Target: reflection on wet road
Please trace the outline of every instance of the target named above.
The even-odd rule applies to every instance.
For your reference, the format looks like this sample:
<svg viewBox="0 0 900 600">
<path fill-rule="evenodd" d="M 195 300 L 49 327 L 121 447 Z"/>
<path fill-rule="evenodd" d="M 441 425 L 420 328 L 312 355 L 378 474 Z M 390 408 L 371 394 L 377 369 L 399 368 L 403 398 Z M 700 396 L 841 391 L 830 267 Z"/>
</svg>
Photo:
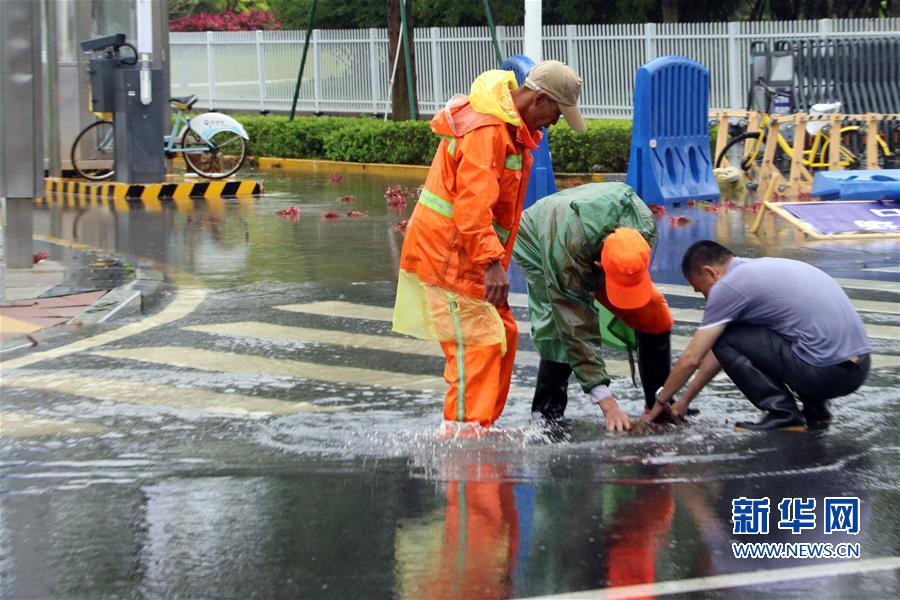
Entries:
<svg viewBox="0 0 900 600">
<path fill-rule="evenodd" d="M 827 431 L 805 434 L 737 435 L 730 424 L 756 415 L 725 378 L 716 379 L 696 403 L 703 412 L 683 429 L 665 428 L 643 435 L 606 435 L 592 406 L 572 392 L 567 430 L 545 430 L 529 422 L 537 359 L 523 324 L 511 398 L 499 427 L 485 433 L 440 424 L 442 358 L 435 347 L 390 333 L 389 317 L 401 239 L 392 226 L 410 213 L 390 211 L 382 197 L 388 178 L 348 176 L 337 186 L 325 175 L 270 178 L 271 195 L 253 202 L 199 202 L 170 208 L 39 207 L 36 231 L 163 263 L 193 274 L 208 288 L 172 291 L 177 314 L 105 325 L 48 343 L 45 352 L 3 358 L 0 596 L 15 597 L 501 598 L 534 596 L 771 570 L 770 575 L 691 588 L 691 596 L 896 597 L 900 591 L 897 568 L 873 568 L 865 560 L 900 555 L 900 437 L 898 433 L 900 358 L 897 273 L 870 271 L 896 264 L 896 246 L 882 242 L 826 244 L 804 241 L 772 224 L 762 241 L 744 236 L 746 212 L 694 213 L 689 228 L 664 227 L 653 264 L 675 313 L 679 348 L 698 320 L 703 301 L 679 277 L 681 251 L 695 238 L 716 237 L 745 255 L 775 254 L 808 260 L 837 277 L 860 309 L 876 351 L 872 376 L 860 391 L 835 403 L 836 423 Z M 777 528 L 778 510 L 770 515 L 770 534 L 755 541 L 732 535 L 732 499 L 767 497 L 774 507 L 782 498 L 860 497 L 860 534 L 824 534 L 821 526 L 799 535 Z M 860 543 L 862 562 L 840 561 L 842 572 L 784 571 L 826 562 L 800 559 L 734 559 L 730 545 L 735 541 Z M 629 379 L 626 356 L 612 352 L 613 391 L 632 416 L 642 410 L 642 395 Z M 367 217 L 322 219 L 347 194 Z M 279 219 L 274 212 L 298 204 L 300 221 Z M 511 297 L 518 321 L 527 321 L 523 295 Z"/>
</svg>

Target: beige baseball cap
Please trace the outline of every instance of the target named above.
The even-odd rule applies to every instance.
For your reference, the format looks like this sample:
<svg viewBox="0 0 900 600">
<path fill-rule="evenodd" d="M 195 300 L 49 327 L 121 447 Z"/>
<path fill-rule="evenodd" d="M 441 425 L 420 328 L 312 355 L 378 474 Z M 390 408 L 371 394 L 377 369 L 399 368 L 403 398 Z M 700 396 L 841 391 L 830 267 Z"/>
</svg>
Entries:
<svg viewBox="0 0 900 600">
<path fill-rule="evenodd" d="M 547 60 L 534 65 L 529 72 L 524 84 L 527 88 L 545 93 L 559 105 L 562 115 L 573 130 L 578 131 L 586 131 L 586 125 L 583 117 L 577 105 L 582 85 L 582 80 L 572 68 L 561 62 L 553 60 Z"/>
</svg>

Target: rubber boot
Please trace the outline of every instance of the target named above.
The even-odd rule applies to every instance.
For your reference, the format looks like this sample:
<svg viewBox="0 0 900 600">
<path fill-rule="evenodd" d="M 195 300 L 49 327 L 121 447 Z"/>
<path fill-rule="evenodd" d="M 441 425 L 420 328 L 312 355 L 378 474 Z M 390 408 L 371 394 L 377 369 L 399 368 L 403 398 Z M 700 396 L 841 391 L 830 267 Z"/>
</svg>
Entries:
<svg viewBox="0 0 900 600">
<path fill-rule="evenodd" d="M 800 397 L 803 406 L 802 413 L 807 423 L 808 429 L 824 429 L 831 425 L 832 417 L 829 407 L 829 400 L 812 400 Z"/>
<path fill-rule="evenodd" d="M 774 380 L 769 374 L 759 369 L 752 361 L 729 342 L 729 338 L 736 334 L 726 329 L 713 346 L 714 354 L 731 380 L 750 401 L 756 407 L 769 413 L 757 423 L 747 422 L 736 422 L 735 431 L 758 431 L 781 430 L 806 431 L 806 422 L 798 408 L 792 393 L 783 382 Z"/>
<path fill-rule="evenodd" d="M 739 355 L 738 365 L 732 364 L 730 370 L 726 367 L 726 372 L 737 386 L 757 408 L 768 412 L 759 422 L 738 422 L 735 426 L 735 431 L 769 431 L 773 430 L 794 431 L 806 431 L 806 422 L 799 410 L 792 394 L 784 384 L 775 383 L 754 367 L 749 359 Z"/>
<path fill-rule="evenodd" d="M 558 421 L 563 419 L 567 401 L 567 394 L 568 380 L 572 370 L 568 364 L 541 359 L 539 365 L 536 386 L 532 404 L 532 414 L 538 413 L 545 419 L 549 421 Z"/>
<path fill-rule="evenodd" d="M 645 406 L 648 411 L 654 406 L 656 398 L 656 392 L 665 382 L 671 370 L 671 331 L 660 334 L 651 334 L 636 332 L 638 355 L 638 368 L 645 399 Z"/>
</svg>

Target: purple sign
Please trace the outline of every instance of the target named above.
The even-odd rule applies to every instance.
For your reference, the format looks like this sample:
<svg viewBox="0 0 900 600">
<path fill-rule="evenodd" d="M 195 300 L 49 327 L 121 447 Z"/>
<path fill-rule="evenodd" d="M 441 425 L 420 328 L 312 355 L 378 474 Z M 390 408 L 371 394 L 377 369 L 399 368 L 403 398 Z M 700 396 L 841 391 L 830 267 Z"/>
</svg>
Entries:
<svg viewBox="0 0 900 600">
<path fill-rule="evenodd" d="M 854 233 L 900 233 L 900 203 L 883 203 L 876 201 L 830 201 L 828 202 L 815 202 L 782 204 L 781 208 L 807 223 L 823 235 Z"/>
</svg>

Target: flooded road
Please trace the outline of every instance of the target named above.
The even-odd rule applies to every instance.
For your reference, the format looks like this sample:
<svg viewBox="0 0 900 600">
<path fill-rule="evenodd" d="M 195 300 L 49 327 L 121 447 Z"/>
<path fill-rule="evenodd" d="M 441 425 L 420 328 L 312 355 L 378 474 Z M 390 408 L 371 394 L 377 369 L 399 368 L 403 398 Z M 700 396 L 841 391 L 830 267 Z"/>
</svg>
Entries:
<svg viewBox="0 0 900 600">
<path fill-rule="evenodd" d="M 669 593 L 690 597 L 884 598 L 900 595 L 900 571 L 865 562 L 900 555 L 900 390 L 900 295 L 896 241 L 812 242 L 772 219 L 760 239 L 745 234 L 749 211 L 675 208 L 659 220 L 662 229 L 652 268 L 676 315 L 674 347 L 683 348 L 702 312 L 702 301 L 679 276 L 682 251 L 694 240 L 713 237 L 746 256 L 776 255 L 807 260 L 840 280 L 860 311 L 876 351 L 871 377 L 859 392 L 834 402 L 835 424 L 817 433 L 735 434 L 732 423 L 758 415 L 727 379 L 716 379 L 695 403 L 702 412 L 686 426 L 636 435 L 607 435 L 596 410 L 571 385 L 567 431 L 547 431 L 529 422 L 538 359 L 528 335 L 524 281 L 514 273 L 513 309 L 520 322 L 519 351 L 510 400 L 498 427 L 484 434 L 441 424 L 443 358 L 435 346 L 390 334 L 390 315 L 402 237 L 394 227 L 412 211 L 388 207 L 383 193 L 390 183 L 415 188 L 421 180 L 332 174 L 267 174 L 265 198 L 83 208 L 54 201 L 36 208 L 35 233 L 82 243 L 169 269 L 183 282 L 150 317 L 121 320 L 55 337 L 35 350 L 3 357 L 0 595 L 11 598 L 161 597 L 484 598 L 523 597 L 676 581 Z M 733 542 L 859 544 L 860 559 L 734 558 Z M 732 500 L 770 498 L 769 535 L 734 535 Z M 825 532 L 825 497 L 860 498 L 859 533 Z M 819 522 L 798 534 L 778 527 L 781 499 L 816 498 Z M 643 396 L 630 382 L 625 354 L 608 353 L 614 394 L 632 417 L 642 410 Z M 274 213 L 298 205 L 297 221 Z M 675 227 L 669 217 L 684 214 L 693 222 Z M 661 595 L 663 588 L 633 592 L 634 597 Z M 697 578 L 726 576 L 711 588 Z M 807 569 L 832 564 L 827 574 Z"/>
</svg>

